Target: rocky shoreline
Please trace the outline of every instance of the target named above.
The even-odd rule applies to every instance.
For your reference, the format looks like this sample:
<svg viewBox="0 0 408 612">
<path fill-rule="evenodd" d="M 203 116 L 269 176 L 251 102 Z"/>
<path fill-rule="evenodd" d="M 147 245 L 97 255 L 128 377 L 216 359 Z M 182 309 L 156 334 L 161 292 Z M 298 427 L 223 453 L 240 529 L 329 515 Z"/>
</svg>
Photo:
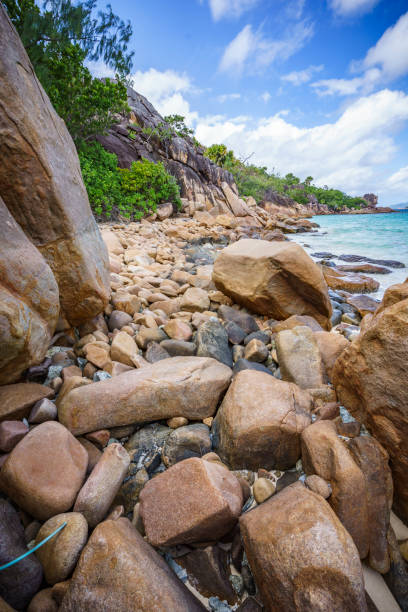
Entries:
<svg viewBox="0 0 408 612">
<path fill-rule="evenodd" d="M 1 491 L 2 563 L 42 540 L 65 520 L 67 527 L 34 555 L 0 574 L 0 594 L 14 609 L 43 610 L 162 609 L 209 610 L 314 609 L 375 610 L 384 596 L 393 610 L 406 609 L 408 576 L 406 566 L 408 531 L 390 511 L 395 486 L 394 506 L 405 517 L 405 472 L 393 436 L 384 438 L 384 418 L 374 412 L 381 401 L 359 376 L 364 367 L 357 360 L 379 359 L 370 347 L 383 325 L 396 343 L 392 327 L 407 307 L 408 285 L 390 287 L 381 304 L 361 292 L 362 284 L 350 286 L 350 271 L 334 277 L 342 288 L 330 289 L 333 267 L 315 264 L 299 245 L 284 240 L 271 242 L 247 237 L 257 230 L 231 219 L 195 213 L 195 218 L 183 217 L 101 226 L 102 237 L 109 251 L 111 298 L 103 313 L 76 328 L 57 333 L 42 365 L 28 368 L 22 382 L 0 386 Z M 375 586 L 363 582 L 369 566 L 374 569 Z M 387 353 L 376 372 L 388 373 Z"/>
</svg>

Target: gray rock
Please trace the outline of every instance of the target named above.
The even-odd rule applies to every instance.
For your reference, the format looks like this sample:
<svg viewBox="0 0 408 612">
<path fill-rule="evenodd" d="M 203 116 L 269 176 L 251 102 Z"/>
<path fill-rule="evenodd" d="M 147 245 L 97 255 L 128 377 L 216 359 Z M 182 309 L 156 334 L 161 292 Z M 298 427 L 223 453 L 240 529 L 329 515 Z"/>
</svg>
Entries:
<svg viewBox="0 0 408 612">
<path fill-rule="evenodd" d="M 196 346 L 194 342 L 190 342 L 170 339 L 168 340 L 163 340 L 159 345 L 164 348 L 171 357 L 182 356 L 194 356 L 196 351 Z"/>
<path fill-rule="evenodd" d="M 205 322 L 199 327 L 196 338 L 197 342 L 197 356 L 202 357 L 211 357 L 230 367 L 233 365 L 231 350 L 228 343 L 228 333 L 218 319 L 212 318 Z"/>
<path fill-rule="evenodd" d="M 167 467 L 169 467 L 180 461 L 193 457 L 200 457 L 211 451 L 211 445 L 210 432 L 208 426 L 200 423 L 180 427 L 172 431 L 166 440 L 163 448 L 162 455 L 163 461 Z"/>
<path fill-rule="evenodd" d="M 109 317 L 108 321 L 108 325 L 109 331 L 113 332 L 116 329 L 120 329 L 131 322 L 133 321 L 132 316 L 122 311 L 114 310 Z"/>
<path fill-rule="evenodd" d="M 30 555 L 6 570 L 0 571 L 0 596 L 11 606 L 19 610 L 27 607 L 35 593 L 39 590 L 43 576 L 42 567 L 35 555 Z M 0 499 L 0 566 L 27 552 L 24 530 L 17 513 L 11 504 L 4 499 Z"/>
<path fill-rule="evenodd" d="M 154 363 L 163 359 L 167 359 L 171 356 L 165 349 L 165 348 L 156 342 L 150 342 L 147 347 L 145 355 L 145 359 L 150 363 Z"/>
<path fill-rule="evenodd" d="M 32 409 L 28 418 L 29 423 L 38 424 L 51 420 L 56 420 L 57 416 L 57 408 L 54 402 L 49 399 L 45 398 L 35 403 Z"/>
<path fill-rule="evenodd" d="M 241 358 L 234 364 L 233 371 L 234 375 L 241 371 L 246 369 L 255 370 L 266 373 L 272 376 L 275 374 L 268 368 L 261 364 L 256 362 L 252 362 L 245 359 Z"/>
<path fill-rule="evenodd" d="M 251 333 L 246 336 L 244 340 L 244 344 L 245 346 L 254 338 L 259 340 L 265 344 L 268 344 L 270 341 L 270 335 L 267 333 L 263 331 L 257 331 Z"/>
<path fill-rule="evenodd" d="M 100 370 L 96 372 L 95 373 L 93 377 L 93 382 L 100 382 L 112 378 L 112 377 L 108 372 L 101 370 Z"/>
<path fill-rule="evenodd" d="M 333 327 L 341 323 L 342 313 L 338 308 L 333 308 L 331 320 L 331 323 Z"/>
<path fill-rule="evenodd" d="M 234 345 L 238 345 L 242 343 L 246 335 L 245 331 L 238 325 L 233 321 L 228 321 L 225 326 L 225 329 L 228 335 L 229 342 Z"/>
<path fill-rule="evenodd" d="M 228 321 L 234 321 L 238 325 L 248 334 L 255 331 L 259 331 L 259 327 L 254 318 L 250 315 L 240 310 L 225 305 L 221 305 L 218 310 L 218 314 L 223 320 Z"/>
<path fill-rule="evenodd" d="M 135 450 L 139 452 L 145 452 L 154 449 L 162 449 L 165 441 L 173 430 L 166 426 L 157 423 L 153 423 L 143 427 L 131 436 L 125 446 L 128 451 Z"/>
</svg>

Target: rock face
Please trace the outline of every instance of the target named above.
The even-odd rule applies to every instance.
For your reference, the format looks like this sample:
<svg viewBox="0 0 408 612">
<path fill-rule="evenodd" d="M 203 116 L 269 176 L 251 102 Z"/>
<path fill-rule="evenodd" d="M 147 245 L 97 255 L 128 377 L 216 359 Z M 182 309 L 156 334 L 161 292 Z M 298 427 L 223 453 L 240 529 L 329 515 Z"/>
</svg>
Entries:
<svg viewBox="0 0 408 612">
<path fill-rule="evenodd" d="M 213 163 L 203 155 L 203 149 L 195 147 L 193 141 L 177 137 L 172 138 L 165 149 L 156 136 L 150 138 L 142 132 L 143 128 L 154 129 L 163 122 L 163 119 L 148 100 L 143 96 L 132 89 L 128 87 L 128 103 L 131 110 L 131 125 L 127 120 L 112 127 L 106 135 L 97 137 L 106 150 L 117 154 L 119 166 L 129 168 L 132 162 L 143 158 L 153 161 L 162 161 L 169 172 L 174 175 L 179 183 L 182 197 L 200 204 L 202 208 L 210 208 L 216 205 L 224 206 L 224 213 L 231 210 L 221 184 L 225 183 L 236 192 L 236 187 L 231 174 Z M 129 132 L 133 132 L 134 138 L 129 138 Z"/>
<path fill-rule="evenodd" d="M 295 314 L 312 316 L 326 329 L 330 329 L 331 305 L 326 284 L 320 269 L 299 245 L 291 242 L 281 243 L 258 240 L 243 239 L 230 245 L 221 251 L 214 264 L 213 279 L 218 289 L 240 304 L 255 312 L 279 319 L 285 319 Z"/>
<path fill-rule="evenodd" d="M 406 475 L 408 471 L 408 387 L 406 383 L 406 371 L 408 359 L 408 299 L 404 299 L 387 307 L 374 316 L 356 340 L 340 355 L 334 367 L 333 382 L 340 400 L 357 419 L 365 424 L 389 454 L 395 490 L 394 507 L 396 511 L 403 520 L 408 521 L 408 484 Z"/>
<path fill-rule="evenodd" d="M 364 476 L 344 443 L 337 436 L 335 424 L 331 421 L 322 420 L 316 422 L 305 429 L 301 434 L 303 468 L 308 475 L 316 474 L 331 484 L 332 492 L 329 502 L 335 512 L 354 540 L 362 560 L 367 556 L 369 549 L 369 533 L 370 527 L 368 517 L 367 491 Z"/>
<path fill-rule="evenodd" d="M 213 540 L 218 539 L 231 530 L 240 515 L 243 501 L 241 485 L 235 475 L 228 471 L 226 467 L 217 462 L 211 462 L 196 458 L 191 458 L 180 462 L 155 477 L 144 486 L 140 495 L 140 510 L 148 541 L 155 546 L 168 546 Z"/>
<path fill-rule="evenodd" d="M 25 369 L 43 360 L 57 322 L 59 310 L 59 295 L 57 283 L 50 268 L 40 253 L 28 239 L 7 209 L 0 196 L 0 347 L 0 385 L 16 381 Z"/>
<path fill-rule="evenodd" d="M 79 324 L 102 311 L 107 302 L 109 294 L 108 263 L 107 252 L 91 212 L 81 174 L 75 147 L 63 121 L 57 115 L 36 76 L 22 44 L 2 5 L 0 11 L 0 104 L 4 110 L 0 119 L 0 191 L 8 209 L 25 233 L 40 251 L 52 270 L 58 283 L 61 305 L 64 315 L 72 325 Z M 50 288 L 42 304 L 42 310 L 47 311 Z M 52 288 L 51 280 L 42 279 L 43 287 Z M 48 269 L 42 264 L 43 276 Z M 55 285 L 52 291 L 55 297 Z M 51 328 L 54 314 L 51 318 Z"/>
<path fill-rule="evenodd" d="M 324 370 L 320 351 L 315 338 L 314 334 L 310 328 L 305 326 L 298 326 L 293 329 L 280 331 L 276 337 L 276 348 L 281 374 L 283 380 L 295 383 L 303 389 L 312 388 L 317 388 L 323 385 Z"/>
<path fill-rule="evenodd" d="M 266 610 L 273 612 L 289 611 L 304 612 L 328 610 L 366 612 L 366 607 L 363 577 L 358 553 L 352 539 L 323 498 L 309 490 L 299 482 L 288 487 L 254 510 L 243 515 L 240 520 L 241 532 L 247 557 Z"/>
<path fill-rule="evenodd" d="M 255 471 L 262 467 L 266 469 L 287 469 L 293 467 L 300 456 L 300 435 L 303 429 L 311 423 L 311 398 L 308 392 L 300 389 L 296 385 L 278 380 L 267 374 L 253 370 L 244 370 L 237 374 L 227 392 L 213 424 L 213 442 L 216 450 L 224 461 L 234 469 L 250 469 Z"/>
<path fill-rule="evenodd" d="M 0 489 L 4 492 L 23 509 L 34 517 L 43 520 L 47 519 L 56 514 L 66 511 L 71 508 L 84 479 L 88 461 L 87 452 L 68 430 L 59 423 L 49 421 L 36 427 L 20 441 L 8 457 L 0 472 Z"/>
<path fill-rule="evenodd" d="M 0 609 L 3 610 L 1 597 L 14 608 L 24 610 L 41 585 L 43 574 L 40 562 L 32 555 L 31 555 L 9 568 L 0 572 Z M 27 552 L 23 526 L 16 511 L 10 503 L 5 500 L 0 499 L 0 565 L 5 564 L 23 554 Z"/>
<path fill-rule="evenodd" d="M 66 395 L 59 405 L 59 419 L 74 435 L 110 427 L 170 418 L 177 416 L 184 416 L 189 419 L 202 419 L 214 414 L 220 395 L 228 386 L 232 373 L 230 368 L 210 358 L 190 357 L 177 357 L 163 360 L 135 371 L 126 372 L 111 379 L 75 389 Z"/>
<path fill-rule="evenodd" d="M 126 612 L 130 610 L 167 612 L 173 610 L 184 612 L 201 612 L 205 609 L 176 576 L 166 563 L 142 537 L 128 519 L 120 518 L 116 521 L 108 520 L 97 526 L 83 551 L 60 608 L 60 612 L 75 612 L 79 610 L 85 612 L 106 611 Z"/>
</svg>

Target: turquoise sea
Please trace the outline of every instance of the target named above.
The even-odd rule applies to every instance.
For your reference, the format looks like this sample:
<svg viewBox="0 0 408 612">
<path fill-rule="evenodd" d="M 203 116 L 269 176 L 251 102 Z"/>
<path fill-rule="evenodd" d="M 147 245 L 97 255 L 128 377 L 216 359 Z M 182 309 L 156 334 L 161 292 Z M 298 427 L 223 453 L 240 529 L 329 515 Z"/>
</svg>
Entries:
<svg viewBox="0 0 408 612">
<path fill-rule="evenodd" d="M 380 290 L 372 297 L 381 297 L 385 289 L 391 285 L 405 280 L 408 276 L 408 211 L 386 214 L 348 215 L 337 215 L 315 216 L 312 220 L 321 226 L 316 233 L 298 234 L 290 237 L 303 246 L 309 254 L 323 251 L 332 253 L 336 255 L 348 254 L 363 255 L 375 259 L 397 260 L 405 264 L 406 268 L 391 268 L 391 274 L 372 276 L 380 282 Z M 332 259 L 337 264 L 349 264 L 336 259 Z"/>
</svg>

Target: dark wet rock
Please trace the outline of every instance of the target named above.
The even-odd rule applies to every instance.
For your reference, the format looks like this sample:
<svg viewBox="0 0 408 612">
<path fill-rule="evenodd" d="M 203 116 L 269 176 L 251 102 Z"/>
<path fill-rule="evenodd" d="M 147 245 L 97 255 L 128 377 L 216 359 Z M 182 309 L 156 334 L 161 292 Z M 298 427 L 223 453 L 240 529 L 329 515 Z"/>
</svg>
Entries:
<svg viewBox="0 0 408 612">
<path fill-rule="evenodd" d="M 244 370 L 256 370 L 260 372 L 263 372 L 272 376 L 274 376 L 274 374 L 270 369 L 265 366 L 261 364 L 256 362 L 252 362 L 244 358 L 240 358 L 234 365 L 233 370 L 234 376 L 240 372 Z"/>
<path fill-rule="evenodd" d="M 205 322 L 199 327 L 196 338 L 197 344 L 197 357 L 211 357 L 230 367 L 233 366 L 231 350 L 228 343 L 228 334 L 224 327 L 218 319 L 213 318 Z"/>
<path fill-rule="evenodd" d="M 395 534 L 392 528 L 390 526 L 388 533 L 388 548 L 390 559 L 390 571 L 383 576 L 388 586 L 401 608 L 403 612 L 408 612 L 408 566 L 401 554 Z"/>
<path fill-rule="evenodd" d="M 286 471 L 288 472 L 284 472 L 282 476 L 277 480 L 276 487 L 276 491 L 274 492 L 278 493 L 285 488 L 290 485 L 294 483 L 298 480 L 301 475 L 301 473 L 297 471 Z"/>
<path fill-rule="evenodd" d="M 270 336 L 268 333 L 261 331 L 257 331 L 255 332 L 251 332 L 253 333 L 247 335 L 244 340 L 244 344 L 245 346 L 253 339 L 257 339 L 266 344 L 270 341 Z"/>
<path fill-rule="evenodd" d="M 194 342 L 190 342 L 179 340 L 163 340 L 159 345 L 164 348 L 171 357 L 182 356 L 194 356 L 196 351 L 196 345 Z"/>
<path fill-rule="evenodd" d="M 24 610 L 40 587 L 43 574 L 41 565 L 34 554 L 29 556 L 6 570 L 0 571 L 0 595 L 11 607 Z M 17 513 L 11 504 L 4 499 L 0 499 L 0 566 L 27 552 L 24 530 Z"/>
<path fill-rule="evenodd" d="M 255 331 L 259 331 L 259 327 L 254 318 L 250 315 L 244 312 L 231 307 L 222 304 L 218 310 L 218 315 L 225 321 L 234 321 L 238 325 L 248 334 Z"/>
<path fill-rule="evenodd" d="M 405 268 L 405 264 L 401 262 L 393 260 L 384 260 L 374 259 L 364 256 L 348 254 L 344 255 L 341 255 L 337 258 L 342 261 L 351 262 L 351 263 L 360 262 L 366 262 L 382 266 L 386 266 L 394 268 Z"/>
<path fill-rule="evenodd" d="M 148 451 L 154 448 L 161 450 L 165 441 L 172 431 L 172 429 L 158 423 L 153 423 L 143 427 L 133 434 L 126 444 L 125 447 L 128 451 L 135 450 L 141 453 Z"/>
<path fill-rule="evenodd" d="M 211 443 L 209 430 L 208 426 L 202 423 L 197 423 L 180 427 L 172 431 L 166 440 L 163 448 L 162 455 L 164 463 L 168 467 L 178 462 L 191 457 L 200 457 L 211 451 Z"/>
<path fill-rule="evenodd" d="M 329 252 L 314 252 L 316 253 L 311 253 L 311 256 L 320 259 L 331 259 L 336 257 L 337 256 Z"/>
<path fill-rule="evenodd" d="M 214 263 L 214 250 L 204 247 L 194 246 L 189 248 L 185 249 L 185 253 L 187 261 L 190 262 L 201 265 L 208 265 Z"/>
<path fill-rule="evenodd" d="M 225 326 L 225 329 L 228 335 L 228 339 L 230 343 L 234 345 L 238 345 L 243 342 L 246 335 L 245 331 L 238 325 L 233 321 L 228 321 Z"/>
<path fill-rule="evenodd" d="M 197 549 L 178 559 L 178 563 L 187 570 L 188 577 L 191 584 L 205 597 L 218 596 L 221 600 L 225 600 L 230 604 L 234 604 L 237 598 L 229 579 L 229 574 L 228 553 L 217 546 L 208 546 L 203 549 Z"/>
</svg>

